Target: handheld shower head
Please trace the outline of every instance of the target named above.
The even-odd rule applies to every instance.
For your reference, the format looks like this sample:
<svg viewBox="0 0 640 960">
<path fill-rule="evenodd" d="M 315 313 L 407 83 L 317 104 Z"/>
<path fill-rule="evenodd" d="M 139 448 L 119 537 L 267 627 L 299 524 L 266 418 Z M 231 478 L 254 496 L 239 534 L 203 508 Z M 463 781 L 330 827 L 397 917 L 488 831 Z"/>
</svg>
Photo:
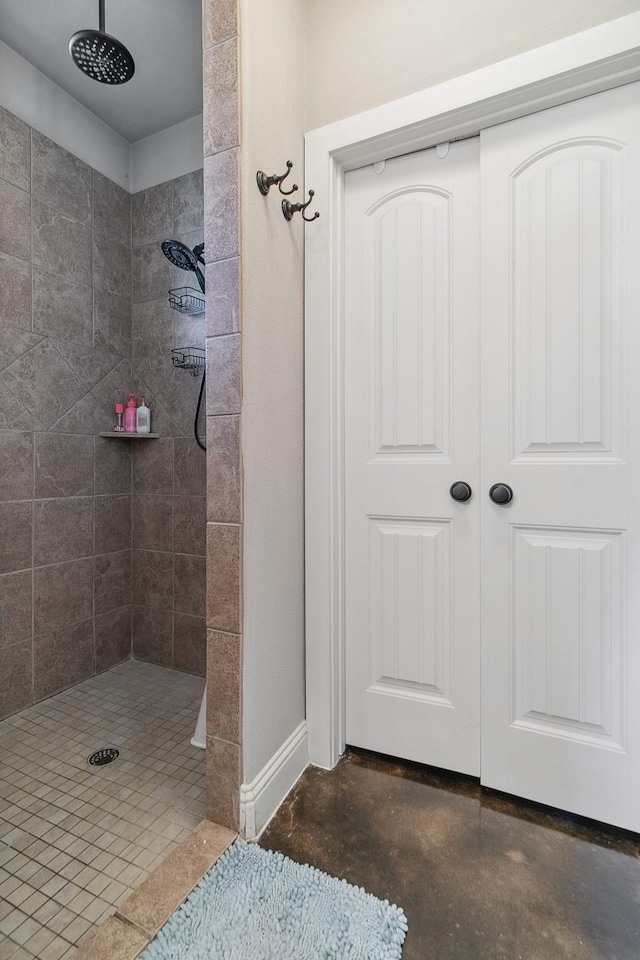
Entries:
<svg viewBox="0 0 640 960">
<path fill-rule="evenodd" d="M 184 243 L 177 240 L 166 239 L 162 241 L 161 246 L 163 252 L 170 262 L 181 269 L 195 273 L 197 278 L 202 292 L 205 293 L 205 281 L 204 276 L 198 265 L 199 262 L 205 264 L 202 255 L 204 244 L 195 247 L 192 252 Z"/>
</svg>

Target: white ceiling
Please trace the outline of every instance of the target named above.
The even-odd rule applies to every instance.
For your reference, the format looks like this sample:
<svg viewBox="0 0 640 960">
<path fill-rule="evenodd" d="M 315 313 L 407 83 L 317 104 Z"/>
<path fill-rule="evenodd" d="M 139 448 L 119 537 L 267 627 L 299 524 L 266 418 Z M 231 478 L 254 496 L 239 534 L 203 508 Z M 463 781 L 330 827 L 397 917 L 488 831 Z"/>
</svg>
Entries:
<svg viewBox="0 0 640 960">
<path fill-rule="evenodd" d="M 131 143 L 201 113 L 202 105 L 201 0 L 105 0 L 105 30 L 125 45 L 133 56 L 136 67 L 134 77 L 128 83 L 113 87 L 102 84 L 86 76 L 75 66 L 68 52 L 69 37 L 79 29 L 98 29 L 98 0 L 0 0 L 0 39 L 85 106 Z"/>
</svg>

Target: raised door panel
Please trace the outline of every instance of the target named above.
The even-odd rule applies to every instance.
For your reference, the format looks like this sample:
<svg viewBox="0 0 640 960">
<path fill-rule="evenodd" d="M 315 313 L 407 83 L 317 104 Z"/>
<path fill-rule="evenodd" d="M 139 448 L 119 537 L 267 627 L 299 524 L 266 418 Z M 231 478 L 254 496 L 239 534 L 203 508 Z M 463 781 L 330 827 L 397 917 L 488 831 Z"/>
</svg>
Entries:
<svg viewBox="0 0 640 960">
<path fill-rule="evenodd" d="M 522 162 L 509 178 L 510 200 L 509 225 L 512 271 L 511 311 L 513 319 L 514 351 L 513 402 L 513 457 L 542 462 L 620 457 L 621 350 L 619 289 L 622 170 L 621 143 L 590 137 L 557 143 Z"/>
<path fill-rule="evenodd" d="M 370 518 L 370 553 L 368 563 L 370 574 L 369 663 L 370 691 L 382 694 L 426 698 L 433 702 L 450 703 L 452 602 L 450 521 L 417 521 Z"/>
<path fill-rule="evenodd" d="M 513 673 L 512 725 L 542 734 L 599 743 L 621 748 L 623 737 L 623 674 L 624 626 L 621 615 L 624 604 L 622 573 L 623 535 L 615 532 L 526 528 L 514 526 L 512 530 L 513 620 L 511 629 Z"/>
<path fill-rule="evenodd" d="M 368 212 L 368 229 L 373 235 L 372 269 L 374 276 L 374 299 L 371 320 L 375 327 L 369 339 L 372 351 L 370 372 L 374 390 L 371 406 L 371 455 L 396 456 L 408 455 L 447 458 L 451 440 L 450 355 L 451 279 L 451 197 L 446 191 L 424 188 L 392 192 Z"/>
</svg>

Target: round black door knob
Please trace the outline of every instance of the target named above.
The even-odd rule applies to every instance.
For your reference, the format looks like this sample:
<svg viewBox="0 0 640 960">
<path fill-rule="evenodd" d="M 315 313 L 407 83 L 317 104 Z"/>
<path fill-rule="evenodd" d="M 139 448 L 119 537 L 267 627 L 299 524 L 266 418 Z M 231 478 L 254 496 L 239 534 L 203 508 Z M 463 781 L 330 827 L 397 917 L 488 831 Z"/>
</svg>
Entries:
<svg viewBox="0 0 640 960">
<path fill-rule="evenodd" d="M 453 499 L 459 502 L 464 502 L 470 499 L 472 494 L 472 488 L 465 482 L 459 481 L 453 483 L 450 488 L 450 494 Z"/>
<path fill-rule="evenodd" d="M 492 486 L 489 491 L 489 496 L 494 503 L 501 505 L 505 505 L 511 501 L 513 497 L 513 490 L 508 484 L 498 483 Z"/>
</svg>

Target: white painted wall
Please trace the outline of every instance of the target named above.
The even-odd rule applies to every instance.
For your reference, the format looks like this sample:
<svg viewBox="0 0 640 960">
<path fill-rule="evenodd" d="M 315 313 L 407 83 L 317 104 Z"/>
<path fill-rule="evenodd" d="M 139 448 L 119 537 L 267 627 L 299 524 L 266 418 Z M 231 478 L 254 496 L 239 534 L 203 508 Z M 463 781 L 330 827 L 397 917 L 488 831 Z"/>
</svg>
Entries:
<svg viewBox="0 0 640 960">
<path fill-rule="evenodd" d="M 132 193 L 167 181 L 202 168 L 203 164 L 203 119 L 201 114 L 133 143 L 131 147 L 131 167 Z"/>
<path fill-rule="evenodd" d="M 202 114 L 131 144 L 6 44 L 0 41 L 0 105 L 132 193 L 201 168 L 203 163 Z"/>
<path fill-rule="evenodd" d="M 303 4 L 296 0 L 243 0 L 240 4 L 242 119 L 241 206 L 242 264 L 242 437 L 244 480 L 243 758 L 245 783 L 252 782 L 304 719 L 303 444 L 303 275 L 304 229 L 299 216 L 289 225 L 281 214 L 281 195 L 273 188 L 265 199 L 258 191 L 254 175 L 259 168 L 269 174 L 284 172 L 287 159 L 295 163 L 289 180 L 301 185 L 295 200 L 303 193 Z"/>
<path fill-rule="evenodd" d="M 69 151 L 127 190 L 131 190 L 131 145 L 111 128 L 13 50 L 0 40 L 0 104 L 25 122 Z"/>
<path fill-rule="evenodd" d="M 534 0 L 454 0 L 428 3 L 421 0 L 306 0 L 306 103 L 305 130 L 311 130 L 551 42 L 640 9 L 640 0 Z"/>
</svg>

